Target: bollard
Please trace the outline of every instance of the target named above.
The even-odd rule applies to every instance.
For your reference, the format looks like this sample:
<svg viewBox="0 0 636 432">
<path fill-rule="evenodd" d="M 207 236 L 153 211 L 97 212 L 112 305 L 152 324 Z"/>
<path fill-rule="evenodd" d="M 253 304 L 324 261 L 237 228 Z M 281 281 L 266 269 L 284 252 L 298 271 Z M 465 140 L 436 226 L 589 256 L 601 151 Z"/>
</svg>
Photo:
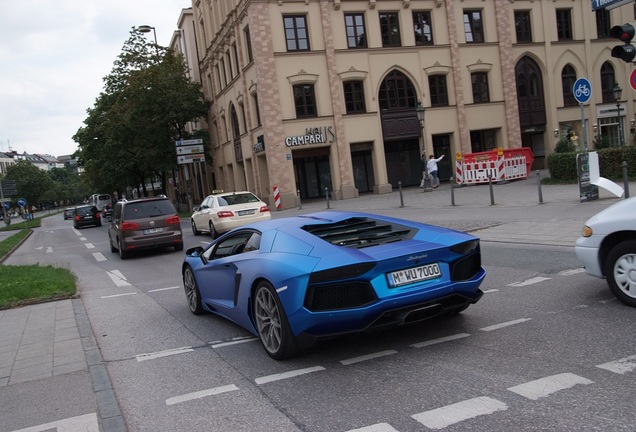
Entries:
<svg viewBox="0 0 636 432">
<path fill-rule="evenodd" d="M 301 201 L 300 190 L 297 190 L 298 207 L 299 210 L 302 209 L 302 205 Z"/>
<path fill-rule="evenodd" d="M 542 188 L 541 186 L 540 171 L 538 170 L 536 171 L 537 177 L 538 194 L 539 200 L 539 204 L 543 204 Z"/>
<path fill-rule="evenodd" d="M 626 161 L 623 161 L 622 164 L 623 171 L 624 189 L 624 197 L 625 199 L 629 198 L 629 185 L 628 172 L 627 165 L 628 165 Z"/>
<path fill-rule="evenodd" d="M 400 200 L 400 206 L 401 208 L 404 207 L 403 193 L 402 190 L 402 182 L 400 181 L 399 180 L 398 184 Z"/>
<path fill-rule="evenodd" d="M 325 187 L 325 193 L 327 205 L 327 209 L 330 209 L 329 196 L 329 192 L 327 187 Z"/>
<path fill-rule="evenodd" d="M 492 175 L 489 171 L 488 176 L 488 180 L 490 193 L 491 205 L 495 205 L 494 196 L 493 186 L 492 181 Z"/>
<path fill-rule="evenodd" d="M 450 180 L 451 189 L 450 187 L 451 194 L 451 205 L 453 206 L 457 205 L 455 203 L 454 188 L 455 188 L 453 184 L 453 178 L 451 175 Z"/>
</svg>

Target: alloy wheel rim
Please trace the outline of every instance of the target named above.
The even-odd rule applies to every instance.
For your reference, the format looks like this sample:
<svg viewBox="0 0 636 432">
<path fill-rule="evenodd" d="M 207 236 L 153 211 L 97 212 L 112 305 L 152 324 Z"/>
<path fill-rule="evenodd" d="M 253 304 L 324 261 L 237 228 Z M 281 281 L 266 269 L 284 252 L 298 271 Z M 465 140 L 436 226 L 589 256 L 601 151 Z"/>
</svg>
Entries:
<svg viewBox="0 0 636 432">
<path fill-rule="evenodd" d="M 188 305 L 193 312 L 196 308 L 197 300 L 197 296 L 195 283 L 193 275 L 190 269 L 186 269 L 184 277 L 184 283 Z"/>
<path fill-rule="evenodd" d="M 255 315 L 258 333 L 263 344 L 267 351 L 273 353 L 277 352 L 281 345 L 281 324 L 280 313 L 275 299 L 270 291 L 266 288 L 262 288 L 257 292 L 256 299 Z"/>
<path fill-rule="evenodd" d="M 622 256 L 617 260 L 614 269 L 614 278 L 619 289 L 626 295 L 632 298 L 636 298 L 636 254 L 630 253 Z"/>
</svg>

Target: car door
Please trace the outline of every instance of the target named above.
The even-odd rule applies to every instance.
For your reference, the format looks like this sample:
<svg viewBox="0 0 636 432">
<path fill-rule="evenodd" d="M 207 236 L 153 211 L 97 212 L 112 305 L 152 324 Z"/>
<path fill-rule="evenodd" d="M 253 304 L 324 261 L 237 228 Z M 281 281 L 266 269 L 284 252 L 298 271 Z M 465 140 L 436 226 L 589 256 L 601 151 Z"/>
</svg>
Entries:
<svg viewBox="0 0 636 432">
<path fill-rule="evenodd" d="M 209 208 L 211 199 L 210 197 L 206 197 L 201 203 L 197 211 L 193 215 L 193 219 L 196 225 L 197 229 L 202 230 L 208 230 L 208 219 L 207 212 L 209 212 Z"/>
</svg>

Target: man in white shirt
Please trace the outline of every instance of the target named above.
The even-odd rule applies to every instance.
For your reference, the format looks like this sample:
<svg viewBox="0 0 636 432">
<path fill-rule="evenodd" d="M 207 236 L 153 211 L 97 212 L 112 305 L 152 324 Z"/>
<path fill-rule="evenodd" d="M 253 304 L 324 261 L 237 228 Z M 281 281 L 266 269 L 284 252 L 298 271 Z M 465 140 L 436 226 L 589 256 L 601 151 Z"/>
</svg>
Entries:
<svg viewBox="0 0 636 432">
<path fill-rule="evenodd" d="M 444 153 L 438 158 L 434 158 L 434 155 L 430 155 L 429 159 L 427 163 L 427 169 L 428 173 L 432 178 L 432 188 L 435 189 L 439 186 L 438 169 L 437 162 L 444 158 Z"/>
</svg>

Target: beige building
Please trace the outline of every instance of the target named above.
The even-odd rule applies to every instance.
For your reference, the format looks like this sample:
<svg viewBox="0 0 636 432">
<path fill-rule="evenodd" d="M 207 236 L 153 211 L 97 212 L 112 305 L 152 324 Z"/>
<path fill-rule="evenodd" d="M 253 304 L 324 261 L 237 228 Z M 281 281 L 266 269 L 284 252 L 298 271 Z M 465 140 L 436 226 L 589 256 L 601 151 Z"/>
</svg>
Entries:
<svg viewBox="0 0 636 432">
<path fill-rule="evenodd" d="M 280 192 L 281 208 L 297 206 L 297 194 L 303 199 L 323 198 L 327 192 L 333 200 L 355 198 L 361 193 L 387 193 L 399 186 L 419 185 L 421 177 L 420 154 L 445 156 L 438 165 L 442 182 L 452 177 L 456 155 L 502 148 L 530 147 L 535 155 L 534 168 L 542 168 L 560 137 L 572 130 L 579 138 L 579 145 L 592 147 L 593 135 L 603 134 L 615 145 L 633 143 L 634 94 L 629 83 L 632 65 L 611 57 L 611 48 L 621 42 L 608 37 L 611 26 L 635 19 L 633 3 L 613 10 L 591 11 L 591 0 L 193 0 L 197 55 L 206 98 L 213 102 L 207 119 L 212 143 L 214 188 L 252 191 L 274 204 L 274 188 Z M 579 78 L 588 78 L 592 87 L 591 101 L 582 108 L 573 95 L 573 83 Z M 624 89 L 618 102 L 612 91 L 616 82 Z M 418 121 L 418 105 L 424 109 L 424 121 Z"/>
</svg>

